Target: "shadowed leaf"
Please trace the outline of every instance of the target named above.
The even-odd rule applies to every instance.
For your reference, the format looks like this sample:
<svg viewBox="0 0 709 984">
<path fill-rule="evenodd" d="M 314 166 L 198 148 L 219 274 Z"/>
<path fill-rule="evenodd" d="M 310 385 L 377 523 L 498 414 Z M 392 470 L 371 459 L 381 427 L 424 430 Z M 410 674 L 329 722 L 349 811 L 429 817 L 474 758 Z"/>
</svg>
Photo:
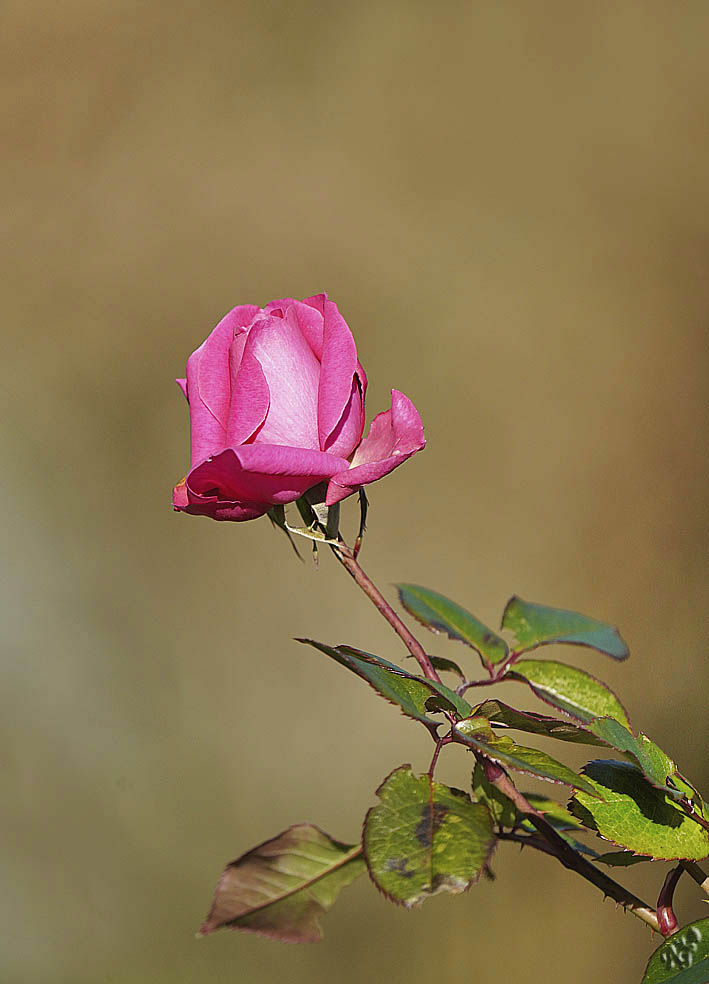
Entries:
<svg viewBox="0 0 709 984">
<path fill-rule="evenodd" d="M 596 798 L 577 790 L 569 803 L 569 809 L 586 826 L 596 831 L 605 839 L 632 852 L 663 860 L 689 859 L 700 860 L 709 855 L 709 834 L 680 808 L 670 796 L 650 784 L 636 765 L 624 762 L 599 760 L 588 763 L 582 770 L 595 789 Z"/>
<path fill-rule="evenodd" d="M 583 830 L 583 824 L 568 811 L 566 807 L 556 801 L 542 795 L 534 793 L 524 793 L 525 797 L 532 806 L 544 813 L 550 824 L 558 831 Z"/>
<path fill-rule="evenodd" d="M 332 907 L 341 890 L 357 878 L 365 869 L 360 846 L 339 843 L 318 828 L 308 824 L 298 824 L 248 852 L 226 867 L 218 882 L 210 911 L 200 931 L 202 936 L 223 927 L 244 930 L 287 942 L 317 942 L 323 937 L 318 918 Z"/>
<path fill-rule="evenodd" d="M 490 814 L 485 805 L 471 802 L 467 794 L 431 780 L 427 774 L 416 778 L 408 764 L 395 770 L 376 791 L 381 801 L 367 812 L 363 834 L 363 847 L 370 876 L 380 891 L 393 901 L 410 908 L 439 892 L 462 893 L 477 879 L 490 856 L 495 843 Z"/>
<path fill-rule="evenodd" d="M 467 702 L 445 686 L 411 674 L 400 667 L 380 658 L 347 646 L 331 647 L 313 640 L 299 639 L 298 641 L 312 646 L 329 656 L 365 680 L 381 695 L 399 707 L 405 715 L 421 722 L 435 735 L 439 722 L 430 717 L 431 713 L 444 710 L 457 717 L 470 715 L 472 709 Z"/>
<path fill-rule="evenodd" d="M 486 718 L 475 716 L 456 723 L 455 730 L 456 740 L 507 768 L 541 779 L 585 790 L 593 796 L 594 788 L 588 780 L 541 750 L 519 745 L 506 736 L 498 736 L 492 731 Z"/>
<path fill-rule="evenodd" d="M 458 676 L 461 681 L 465 680 L 465 675 L 457 663 L 452 660 L 443 657 L 429 656 L 431 663 L 438 672 L 450 672 Z"/>
<path fill-rule="evenodd" d="M 492 725 L 496 727 L 500 726 L 546 737 L 577 743 L 596 746 L 609 744 L 587 730 L 573 723 L 528 711 L 519 711 L 496 699 L 489 699 L 475 708 L 475 713 L 480 714 L 489 719 Z"/>
<path fill-rule="evenodd" d="M 612 867 L 620 867 L 631 866 L 641 862 L 654 860 L 646 855 L 636 854 L 630 851 L 622 850 L 604 853 L 597 856 L 598 861 Z"/>
<path fill-rule="evenodd" d="M 618 660 L 625 660 L 629 654 L 627 646 L 614 627 L 575 612 L 553 608 L 525 601 L 517 596 L 513 596 L 508 603 L 503 614 L 502 627 L 514 633 L 517 643 L 515 650 L 517 654 L 528 651 L 542 645 L 561 643 L 579 645 L 595 649 Z"/>
<path fill-rule="evenodd" d="M 666 939 L 652 955 L 647 965 L 641 984 L 706 984 L 709 979 L 709 918 L 703 918 L 687 925 Z"/>
<path fill-rule="evenodd" d="M 580 669 L 556 661 L 523 659 L 507 673 L 508 678 L 521 680 L 528 683 L 535 694 L 545 702 L 562 710 L 586 724 L 596 717 L 612 717 L 628 728 L 630 723 L 624 708 L 614 693 L 602 682 Z"/>
<path fill-rule="evenodd" d="M 449 638 L 464 643 L 477 651 L 483 662 L 488 668 L 505 660 L 508 655 L 508 648 L 505 641 L 465 609 L 439 593 L 414 584 L 397 584 L 397 588 L 402 606 L 423 625 L 435 632 L 445 633 Z"/>
<path fill-rule="evenodd" d="M 473 771 L 472 784 L 474 796 L 477 801 L 486 805 L 491 815 L 493 822 L 497 825 L 510 828 L 514 827 L 517 816 L 517 812 L 512 802 L 491 783 L 487 779 L 482 765 L 477 761 Z"/>
</svg>

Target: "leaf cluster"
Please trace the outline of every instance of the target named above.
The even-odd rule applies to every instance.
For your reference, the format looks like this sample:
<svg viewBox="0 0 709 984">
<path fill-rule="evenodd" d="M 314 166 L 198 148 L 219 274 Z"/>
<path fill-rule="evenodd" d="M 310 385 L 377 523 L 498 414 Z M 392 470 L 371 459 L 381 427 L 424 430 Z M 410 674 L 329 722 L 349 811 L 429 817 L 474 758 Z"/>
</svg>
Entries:
<svg viewBox="0 0 709 984">
<path fill-rule="evenodd" d="M 331 907 L 340 891 L 366 870 L 383 896 L 405 907 L 418 906 L 432 894 L 466 892 L 489 868 L 498 843 L 510 840 L 549 852 L 602 888 L 605 870 L 645 861 L 695 862 L 709 856 L 709 816 L 699 792 L 680 774 L 671 758 L 644 734 L 633 729 L 627 710 L 610 687 L 582 668 L 554 659 L 540 658 L 549 645 L 581 646 L 622 662 L 629 650 L 616 628 L 577 613 L 528 602 L 514 595 L 505 607 L 498 632 L 491 629 L 464 608 L 437 592 L 412 584 L 397 585 L 401 607 L 420 624 L 476 652 L 486 676 L 473 680 L 460 664 L 446 656 L 429 656 L 434 669 L 453 678 L 450 686 L 353 647 L 299 639 L 353 673 L 408 718 L 425 727 L 436 745 L 429 771 L 417 775 L 409 764 L 398 766 L 379 784 L 376 803 L 366 812 L 360 844 L 342 844 L 309 824 L 295 825 L 229 864 L 221 876 L 202 935 L 224 926 L 252 931 L 283 940 L 304 942 L 320 939 L 319 917 Z M 709 980 L 709 919 L 695 923 L 670 937 L 651 958 L 643 984 Z M 434 770 L 438 755 L 449 744 L 459 744 L 474 755 L 471 784 L 467 792 L 435 781 Z M 493 687 L 512 682 L 523 685 L 553 713 L 517 708 L 494 697 L 471 703 L 476 687 Z M 519 733 L 525 742 L 541 738 L 565 743 L 603 750 L 578 772 L 543 749 L 516 741 Z M 538 779 L 570 790 L 569 806 L 537 793 L 518 794 L 509 774 Z M 694 965 L 706 976 L 680 976 Z M 617 900 L 636 910 L 630 893 Z"/>
</svg>

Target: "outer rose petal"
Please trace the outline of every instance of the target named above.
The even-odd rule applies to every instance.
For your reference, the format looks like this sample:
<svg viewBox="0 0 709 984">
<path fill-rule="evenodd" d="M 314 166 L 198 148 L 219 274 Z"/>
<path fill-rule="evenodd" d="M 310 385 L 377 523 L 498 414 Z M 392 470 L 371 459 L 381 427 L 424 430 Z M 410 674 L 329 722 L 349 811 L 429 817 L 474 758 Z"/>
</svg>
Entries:
<svg viewBox="0 0 709 984">
<path fill-rule="evenodd" d="M 318 427 L 320 446 L 321 450 L 328 450 L 334 439 L 334 435 L 350 402 L 354 377 L 358 367 L 357 355 L 355 343 L 349 328 L 334 302 L 324 301 L 324 310 L 323 352 L 321 361 L 320 384 L 318 398 Z"/>
<path fill-rule="evenodd" d="M 259 506 L 252 506 L 224 500 L 219 500 L 217 496 L 198 496 L 188 490 L 185 478 L 173 488 L 173 508 L 177 511 L 182 511 L 195 515 L 204 515 L 215 520 L 230 521 L 246 521 L 260 517 L 267 511 L 267 507 Z"/>
<path fill-rule="evenodd" d="M 348 463 L 346 459 L 315 450 L 260 444 L 252 444 L 234 448 L 228 448 L 192 469 L 185 480 L 187 495 L 191 502 L 194 495 L 200 499 L 206 496 L 266 511 L 273 505 L 290 503 L 298 498 L 307 490 L 346 468 Z"/>
<path fill-rule="evenodd" d="M 361 486 L 380 479 L 425 446 L 425 439 L 421 419 L 413 403 L 401 392 L 392 389 L 392 408 L 377 415 L 371 425 L 369 433 L 356 450 L 351 466 L 347 470 L 333 476 L 327 490 L 326 505 L 332 505 L 352 494 Z"/>
<path fill-rule="evenodd" d="M 187 382 L 186 378 L 178 378 L 174 381 L 176 381 L 186 399 L 189 401 L 187 387 Z"/>
<path fill-rule="evenodd" d="M 224 447 L 231 390 L 229 366 L 229 353 L 237 331 L 251 320 L 260 309 L 252 305 L 244 305 L 235 308 L 222 319 L 199 348 L 192 353 L 187 362 L 187 394 L 190 407 L 191 466 Z"/>
</svg>

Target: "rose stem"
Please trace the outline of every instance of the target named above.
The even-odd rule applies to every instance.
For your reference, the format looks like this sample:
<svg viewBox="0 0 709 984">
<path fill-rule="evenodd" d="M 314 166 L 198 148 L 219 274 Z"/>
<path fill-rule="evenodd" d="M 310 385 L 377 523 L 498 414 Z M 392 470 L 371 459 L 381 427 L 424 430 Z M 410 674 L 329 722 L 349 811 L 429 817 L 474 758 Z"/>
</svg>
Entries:
<svg viewBox="0 0 709 984">
<path fill-rule="evenodd" d="M 598 869 L 568 844 L 547 821 L 544 814 L 534 808 L 517 788 L 503 769 L 479 753 L 475 754 L 483 766 L 487 779 L 491 783 L 512 802 L 520 813 L 526 815 L 546 842 L 545 848 L 530 841 L 530 846 L 534 846 L 554 856 L 566 867 L 576 872 L 649 926 L 656 932 L 661 932 L 656 912 L 645 903 Z M 506 835 L 502 839 L 513 839 Z"/>
<path fill-rule="evenodd" d="M 575 871 L 648 925 L 655 931 L 660 932 L 656 912 L 645 903 L 595 867 L 560 837 L 541 812 L 536 810 L 516 788 L 504 770 L 488 759 L 480 755 L 488 780 L 510 799 L 519 811 L 529 818 L 549 846 L 547 853 L 552 853 L 565 867 Z M 409 630 L 356 560 L 351 548 L 341 538 L 331 548 L 335 556 L 403 641 L 411 655 L 417 660 L 426 678 L 441 683 L 440 678 L 424 649 Z"/>
<path fill-rule="evenodd" d="M 692 878 L 703 890 L 709 896 L 709 877 L 697 863 L 685 860 L 681 862 L 685 870 Z"/>
<path fill-rule="evenodd" d="M 399 636 L 410 653 L 417 661 L 425 677 L 440 684 L 440 678 L 424 649 L 361 567 L 356 559 L 352 550 L 341 538 L 337 544 L 332 545 L 333 552 L 343 566 Z"/>
</svg>

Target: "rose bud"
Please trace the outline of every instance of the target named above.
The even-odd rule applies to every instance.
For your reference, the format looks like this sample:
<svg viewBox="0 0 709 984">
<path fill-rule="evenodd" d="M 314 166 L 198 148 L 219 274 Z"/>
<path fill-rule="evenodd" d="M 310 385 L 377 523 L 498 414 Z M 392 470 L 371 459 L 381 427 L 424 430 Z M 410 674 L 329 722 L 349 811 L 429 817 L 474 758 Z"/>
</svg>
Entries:
<svg viewBox="0 0 709 984">
<path fill-rule="evenodd" d="M 250 305 L 238 306 L 228 313 L 187 361 L 186 378 L 177 380 L 189 402 L 191 437 L 191 470 L 172 492 L 174 509 L 221 520 L 243 521 L 259 517 L 275 505 L 291 503 L 313 486 L 328 481 L 326 505 L 332 505 L 382 477 L 425 446 L 422 423 L 415 407 L 405 395 L 392 389 L 392 408 L 376 416 L 363 440 L 366 376 L 358 360 L 353 336 L 335 304 L 323 294 L 301 300 L 274 300 L 263 309 Z"/>
</svg>

